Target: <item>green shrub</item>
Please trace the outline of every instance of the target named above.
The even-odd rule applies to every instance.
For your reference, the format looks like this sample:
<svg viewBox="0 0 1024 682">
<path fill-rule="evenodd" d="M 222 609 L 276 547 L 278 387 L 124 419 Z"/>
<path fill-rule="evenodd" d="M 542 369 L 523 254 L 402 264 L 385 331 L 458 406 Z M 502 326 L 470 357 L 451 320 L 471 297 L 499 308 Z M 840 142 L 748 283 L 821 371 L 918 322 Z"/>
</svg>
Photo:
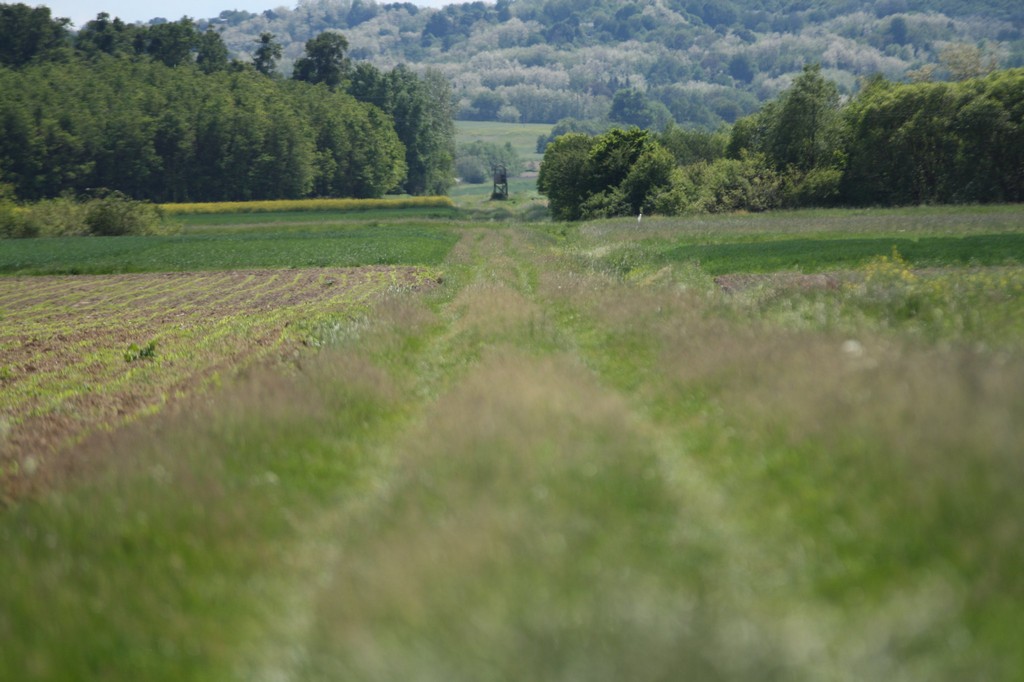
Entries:
<svg viewBox="0 0 1024 682">
<path fill-rule="evenodd" d="M 458 148 L 455 162 L 456 166 L 456 173 L 464 182 L 472 184 L 489 183 L 493 177 L 493 168 L 497 165 L 504 165 L 510 178 L 518 175 L 522 169 L 522 162 L 516 151 L 508 141 L 503 145 L 478 140 L 467 144 L 460 144 Z"/>
<path fill-rule="evenodd" d="M 15 203 L 13 190 L 12 186 L 6 183 L 0 183 L 0 238 L 21 238 L 37 236 L 32 231 L 32 226 L 26 218 L 25 211 Z"/>
<path fill-rule="evenodd" d="M 156 357 L 156 341 L 150 341 L 145 345 L 140 347 L 137 343 L 131 343 L 124 353 L 124 358 L 126 362 L 134 362 L 139 360 L 152 359 Z"/>
<path fill-rule="evenodd" d="M 0 238 L 28 238 L 38 236 L 33 224 L 28 220 L 24 209 L 8 201 L 0 201 Z"/>
<path fill-rule="evenodd" d="M 165 232 L 163 213 L 158 206 L 135 200 L 115 191 L 98 198 L 82 201 L 69 194 L 52 199 L 43 200 L 29 206 L 19 206 L 0 197 L 0 238 L 62 237 L 94 235 L 105 236 L 152 234 Z"/>
<path fill-rule="evenodd" d="M 654 213 L 665 215 L 679 215 L 689 211 L 696 210 L 699 205 L 700 187 L 696 184 L 696 180 L 699 175 L 693 167 L 697 165 L 706 166 L 707 162 L 702 161 L 690 166 L 674 168 L 670 174 L 668 186 L 659 189 L 652 197 L 651 200 Z"/>
<path fill-rule="evenodd" d="M 162 218 L 159 209 L 151 204 L 133 200 L 119 192 L 115 191 L 103 197 L 86 202 L 85 225 L 89 234 L 97 236 L 115 236 L 144 234 L 158 232 Z"/>
<path fill-rule="evenodd" d="M 676 166 L 674 156 L 666 149 L 656 142 L 647 145 L 629 171 L 626 177 L 618 188 L 624 197 L 626 214 L 635 215 L 645 208 L 650 209 L 655 197 L 671 182 L 672 172 Z"/>
<path fill-rule="evenodd" d="M 657 193 L 653 202 L 657 212 L 667 214 L 690 212 L 720 213 L 740 210 L 756 212 L 777 208 L 780 204 L 780 177 L 758 156 L 746 156 L 741 159 L 719 159 L 712 162 L 700 162 L 678 169 L 671 174 L 669 187 Z"/>
<path fill-rule="evenodd" d="M 471 184 L 482 184 L 487 182 L 489 178 L 489 173 L 484 160 L 478 157 L 459 157 L 456 161 L 456 174 L 463 182 Z"/>
<path fill-rule="evenodd" d="M 592 195 L 584 200 L 580 207 L 580 214 L 583 219 L 588 220 L 606 218 L 626 215 L 630 212 L 624 194 L 620 186 Z"/>
<path fill-rule="evenodd" d="M 787 208 L 824 207 L 834 206 L 839 198 L 840 184 L 842 177 L 842 171 L 836 168 L 824 167 L 817 167 L 803 174 L 796 170 L 785 177 L 782 202 Z"/>
<path fill-rule="evenodd" d="M 50 237 L 85 236 L 88 232 L 85 220 L 86 214 L 86 206 L 71 195 L 64 195 L 57 198 L 38 202 L 27 208 L 28 218 L 39 236 Z"/>
</svg>

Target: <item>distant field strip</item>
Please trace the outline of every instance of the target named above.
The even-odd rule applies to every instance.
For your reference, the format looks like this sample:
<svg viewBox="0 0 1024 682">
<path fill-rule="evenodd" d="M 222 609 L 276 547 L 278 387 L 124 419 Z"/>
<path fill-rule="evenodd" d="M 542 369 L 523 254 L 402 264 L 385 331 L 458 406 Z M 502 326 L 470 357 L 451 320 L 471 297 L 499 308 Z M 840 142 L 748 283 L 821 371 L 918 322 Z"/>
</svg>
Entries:
<svg viewBox="0 0 1024 682">
<path fill-rule="evenodd" d="M 917 266 L 943 266 L 952 264 L 1003 265 L 1024 263 L 1024 234 L 991 234 L 956 237 L 888 238 L 859 238 L 829 239 L 791 238 L 778 240 L 679 246 L 668 249 L 664 255 L 670 261 L 696 260 L 710 274 L 733 272 L 769 272 L 787 269 L 810 271 L 838 267 L 857 267 L 875 257 L 889 255 L 894 249 L 904 258 Z"/>
<path fill-rule="evenodd" d="M 168 215 L 281 212 L 304 211 L 361 211 L 387 209 L 404 209 L 450 207 L 454 206 L 452 200 L 445 196 L 375 199 L 319 199 L 258 201 L 161 204 L 160 208 Z"/>
<path fill-rule="evenodd" d="M 434 265 L 441 261 L 455 242 L 454 234 L 438 227 L 402 226 L 384 227 L 364 226 L 350 227 L 337 225 L 319 229 L 299 228 L 267 232 L 245 231 L 234 233 L 193 233 L 176 235 L 8 240 L 0 252 L 0 274 L 95 274 L 213 270 L 249 268 L 350 267 L 365 265 Z"/>
<path fill-rule="evenodd" d="M 437 274 L 428 269 L 408 266 L 344 269 L 260 270 L 201 273 L 129 274 L 108 276 L 0 278 L 0 386 L 0 465 L 17 454 L 33 453 L 37 460 L 87 432 L 113 427 L 156 409 L 179 393 L 186 393 L 269 354 L 287 343 L 301 343 L 303 325 L 325 315 L 359 315 L 371 298 L 391 288 L 415 288 L 433 284 Z M 132 347 L 141 350 L 153 343 L 151 357 L 129 359 Z"/>
</svg>

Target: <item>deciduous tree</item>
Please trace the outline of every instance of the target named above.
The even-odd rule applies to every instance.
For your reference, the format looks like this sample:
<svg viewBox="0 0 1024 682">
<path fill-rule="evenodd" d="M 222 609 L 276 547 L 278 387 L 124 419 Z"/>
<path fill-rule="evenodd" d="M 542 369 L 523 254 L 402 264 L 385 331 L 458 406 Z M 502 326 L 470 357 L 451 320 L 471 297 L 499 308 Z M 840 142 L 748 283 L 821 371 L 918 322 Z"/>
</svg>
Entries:
<svg viewBox="0 0 1024 682">
<path fill-rule="evenodd" d="M 127 24 L 117 17 L 112 19 L 108 13 L 103 12 L 98 14 L 96 18 L 86 23 L 75 36 L 74 43 L 76 49 L 88 56 L 95 56 L 99 54 L 117 55 L 130 54 L 134 52 L 134 41 L 139 29 L 133 25 Z"/>
<path fill-rule="evenodd" d="M 36 59 L 44 59 L 57 55 L 69 43 L 69 28 L 70 20 L 66 18 L 53 18 L 49 8 L 44 6 L 31 7 L 22 3 L 0 5 L 0 66 L 21 67 Z"/>
<path fill-rule="evenodd" d="M 170 67 L 194 62 L 194 53 L 200 42 L 200 36 L 197 31 L 194 22 L 189 17 L 184 17 L 178 21 L 152 25 L 147 29 L 136 34 L 135 41 L 137 51 L 146 54 Z"/>
<path fill-rule="evenodd" d="M 578 220 L 581 216 L 581 206 L 590 193 L 591 183 L 583 171 L 595 141 L 591 136 L 579 133 L 569 133 L 557 138 L 547 146 L 540 168 L 537 183 L 538 192 L 547 197 L 551 215 L 557 220 Z"/>
<path fill-rule="evenodd" d="M 294 79 L 315 84 L 322 83 L 332 88 L 341 87 L 348 77 L 350 67 L 347 55 L 348 42 L 342 34 L 335 32 L 324 32 L 306 42 L 304 55 L 295 62 L 293 73 Z"/>
<path fill-rule="evenodd" d="M 255 69 L 260 73 L 268 76 L 274 74 L 278 61 L 282 55 L 282 46 L 275 41 L 275 37 L 272 33 L 266 32 L 262 32 L 257 42 L 257 46 L 252 58 Z"/>
<path fill-rule="evenodd" d="M 210 73 L 227 69 L 229 65 L 229 52 L 220 34 L 212 29 L 207 29 L 207 31 L 198 37 L 197 44 L 196 63 L 203 72 Z"/>
</svg>

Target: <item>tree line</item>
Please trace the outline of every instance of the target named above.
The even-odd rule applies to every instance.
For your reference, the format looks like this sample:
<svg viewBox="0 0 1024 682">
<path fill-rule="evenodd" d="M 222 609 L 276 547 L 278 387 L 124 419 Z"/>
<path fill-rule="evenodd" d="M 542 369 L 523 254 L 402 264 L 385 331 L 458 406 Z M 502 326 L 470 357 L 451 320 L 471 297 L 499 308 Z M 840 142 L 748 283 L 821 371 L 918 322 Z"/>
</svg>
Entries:
<svg viewBox="0 0 1024 682">
<path fill-rule="evenodd" d="M 634 128 L 610 130 L 600 134 L 566 133 L 546 146 L 537 188 L 548 197 L 553 217 L 569 220 L 637 214 L 642 210 L 672 215 L 688 212 L 754 211 L 815 206 L 883 206 L 954 203 L 1024 202 L 1024 69 L 1012 69 L 958 82 L 895 83 L 876 76 L 854 97 L 844 103 L 835 84 L 824 78 L 818 65 L 807 66 L 792 86 L 757 112 L 722 132 L 687 131 L 672 127 L 661 133 Z"/>
<path fill-rule="evenodd" d="M 72 36 L 65 20 L 51 18 L 48 8 L 0 4 L 0 181 L 20 200 L 37 200 L 67 192 L 88 193 L 102 187 L 154 202 L 250 200 L 316 196 L 377 197 L 389 192 L 440 194 L 446 192 L 453 178 L 454 130 L 450 86 L 438 72 L 416 73 L 402 64 L 386 72 L 366 63 L 351 64 L 344 35 L 331 31 L 307 41 L 305 55 L 295 62 L 291 79 L 282 78 L 275 70 L 281 47 L 270 33 L 261 35 L 251 61 L 231 60 L 218 33 L 198 30 L 191 19 L 146 26 L 128 25 L 103 13 Z"/>
</svg>

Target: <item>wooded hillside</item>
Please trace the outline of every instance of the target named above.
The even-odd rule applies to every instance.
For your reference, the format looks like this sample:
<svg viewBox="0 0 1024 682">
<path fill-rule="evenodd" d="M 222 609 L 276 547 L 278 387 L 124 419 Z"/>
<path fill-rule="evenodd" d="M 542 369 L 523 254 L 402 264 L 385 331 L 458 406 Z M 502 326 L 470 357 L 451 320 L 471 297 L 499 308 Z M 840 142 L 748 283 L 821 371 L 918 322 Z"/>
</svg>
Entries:
<svg viewBox="0 0 1024 682">
<path fill-rule="evenodd" d="M 439 10 L 419 8 L 410 3 L 379 3 L 368 0 L 302 0 L 297 6 L 258 13 L 230 10 L 209 21 L 235 55 L 251 54 L 261 33 L 270 31 L 283 46 L 282 65 L 286 73 L 302 52 L 304 42 L 323 30 L 341 30 L 349 41 L 352 56 L 388 69 L 401 62 L 437 68 L 450 80 L 458 100 L 458 117 L 465 119 L 554 123 L 563 118 L 600 119 L 609 116 L 618 93 L 638 95 L 655 111 L 654 122 L 712 129 L 748 114 L 787 88 L 806 64 L 821 63 L 825 77 L 837 83 L 842 94 L 856 92 L 860 78 L 878 73 L 893 81 L 913 77 L 941 80 L 950 75 L 945 52 L 968 49 L 977 63 L 991 69 L 1024 66 L 1024 4 L 1009 0 L 876 0 L 872 2 L 809 0 L 644 0 L 624 3 L 601 0 L 504 0 L 450 5 Z"/>
</svg>

